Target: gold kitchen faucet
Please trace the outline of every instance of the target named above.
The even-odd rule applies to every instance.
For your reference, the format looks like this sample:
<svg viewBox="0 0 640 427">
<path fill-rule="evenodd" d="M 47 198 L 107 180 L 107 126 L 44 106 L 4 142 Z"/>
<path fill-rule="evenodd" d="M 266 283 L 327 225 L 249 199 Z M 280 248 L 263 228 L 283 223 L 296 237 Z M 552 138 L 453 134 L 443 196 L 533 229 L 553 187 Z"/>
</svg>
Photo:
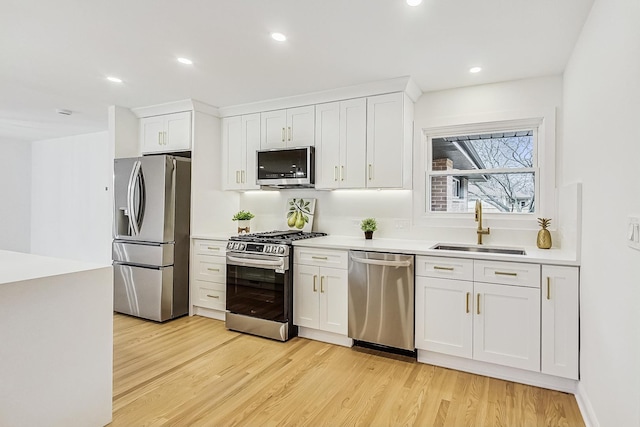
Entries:
<svg viewBox="0 0 640 427">
<path fill-rule="evenodd" d="M 482 205 L 480 200 L 476 200 L 475 207 L 475 221 L 478 222 L 477 235 L 477 244 L 480 245 L 482 244 L 482 235 L 490 235 L 490 228 L 488 227 L 485 229 L 482 228 Z"/>
</svg>

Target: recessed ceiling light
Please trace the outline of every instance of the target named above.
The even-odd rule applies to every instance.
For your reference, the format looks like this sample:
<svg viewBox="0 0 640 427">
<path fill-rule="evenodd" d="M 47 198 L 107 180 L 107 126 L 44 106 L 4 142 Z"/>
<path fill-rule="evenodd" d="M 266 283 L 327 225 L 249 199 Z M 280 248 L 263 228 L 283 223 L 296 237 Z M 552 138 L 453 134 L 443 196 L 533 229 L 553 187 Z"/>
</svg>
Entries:
<svg viewBox="0 0 640 427">
<path fill-rule="evenodd" d="M 122 83 L 122 80 L 119 78 L 112 76 L 108 76 L 107 79 L 108 80 L 111 82 L 116 83 Z"/>
<path fill-rule="evenodd" d="M 482 69 L 481 67 L 475 66 L 477 67 L 473 67 L 469 69 L 469 72 L 472 73 L 477 73 L 481 71 Z"/>
<path fill-rule="evenodd" d="M 422 2 L 422 0 L 406 0 L 406 3 L 410 6 L 417 6 L 421 4 Z"/>
<path fill-rule="evenodd" d="M 188 65 L 192 65 L 193 63 L 193 61 L 187 58 L 182 57 L 179 57 L 178 59 L 177 57 L 177 61 L 183 64 Z"/>
<path fill-rule="evenodd" d="M 285 35 L 281 33 L 275 32 L 273 33 L 271 33 L 271 37 L 275 40 L 281 42 L 283 42 L 287 39 Z"/>
</svg>

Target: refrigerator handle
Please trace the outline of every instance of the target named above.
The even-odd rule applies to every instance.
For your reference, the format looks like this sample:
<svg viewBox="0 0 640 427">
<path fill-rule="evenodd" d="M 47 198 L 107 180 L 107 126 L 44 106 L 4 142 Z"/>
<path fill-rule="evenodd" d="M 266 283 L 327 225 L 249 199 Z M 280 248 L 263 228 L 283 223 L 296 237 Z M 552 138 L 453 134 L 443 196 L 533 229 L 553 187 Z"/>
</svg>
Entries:
<svg viewBox="0 0 640 427">
<path fill-rule="evenodd" d="M 132 230 L 132 234 L 135 236 L 139 234 L 139 230 L 138 217 L 135 207 L 135 187 L 137 182 L 139 171 L 141 164 L 137 159 L 134 163 L 129 180 L 127 188 L 127 207 L 129 215 L 128 216 L 130 226 Z"/>
</svg>

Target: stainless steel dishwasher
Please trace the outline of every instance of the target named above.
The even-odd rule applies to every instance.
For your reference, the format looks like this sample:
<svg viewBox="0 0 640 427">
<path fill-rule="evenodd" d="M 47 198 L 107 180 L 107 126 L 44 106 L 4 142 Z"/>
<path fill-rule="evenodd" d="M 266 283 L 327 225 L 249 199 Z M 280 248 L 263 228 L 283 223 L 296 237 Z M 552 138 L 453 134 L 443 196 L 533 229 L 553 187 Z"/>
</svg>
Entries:
<svg viewBox="0 0 640 427">
<path fill-rule="evenodd" d="M 356 251 L 350 251 L 348 277 L 349 296 L 348 319 L 348 335 L 355 340 L 414 352 L 414 255 Z"/>
</svg>

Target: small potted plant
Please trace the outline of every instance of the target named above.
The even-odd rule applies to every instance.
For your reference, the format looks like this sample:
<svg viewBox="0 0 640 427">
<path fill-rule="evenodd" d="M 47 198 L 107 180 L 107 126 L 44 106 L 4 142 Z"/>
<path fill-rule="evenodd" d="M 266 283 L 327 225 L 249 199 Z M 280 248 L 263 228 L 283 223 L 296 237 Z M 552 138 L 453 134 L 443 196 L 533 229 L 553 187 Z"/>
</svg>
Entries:
<svg viewBox="0 0 640 427">
<path fill-rule="evenodd" d="M 365 236 L 365 239 L 372 239 L 373 235 L 373 232 L 377 230 L 377 223 L 375 219 L 373 218 L 367 218 L 362 220 L 361 224 L 361 228 L 364 232 Z"/>
<path fill-rule="evenodd" d="M 234 215 L 232 219 L 234 221 L 238 221 L 238 234 L 245 233 L 250 233 L 250 220 L 256 216 L 251 213 L 252 212 L 241 210 Z"/>
</svg>

